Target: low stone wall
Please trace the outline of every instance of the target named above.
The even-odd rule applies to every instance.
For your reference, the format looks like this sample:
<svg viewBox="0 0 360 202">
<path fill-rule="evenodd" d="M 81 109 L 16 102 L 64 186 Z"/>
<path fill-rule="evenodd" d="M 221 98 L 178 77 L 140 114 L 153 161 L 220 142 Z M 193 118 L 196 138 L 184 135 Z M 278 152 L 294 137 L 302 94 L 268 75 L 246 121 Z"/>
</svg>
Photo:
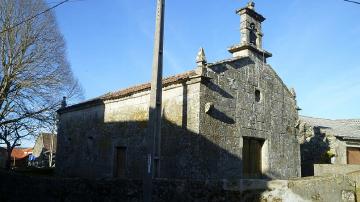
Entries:
<svg viewBox="0 0 360 202">
<path fill-rule="evenodd" d="M 273 201 L 280 202 L 303 202 L 310 201 L 337 202 L 344 201 L 348 202 L 356 200 L 356 180 L 354 177 L 357 175 L 360 183 L 360 172 L 352 177 L 344 175 L 335 175 L 320 177 L 309 177 L 286 180 L 274 180 L 270 181 L 260 180 L 239 180 L 237 183 L 228 181 L 224 181 L 223 188 L 226 190 L 241 191 L 242 201 L 254 201 L 269 202 Z"/>
<path fill-rule="evenodd" d="M 350 177 L 345 175 L 337 175 L 322 177 L 312 177 L 289 180 L 274 180 L 270 181 L 262 180 L 239 180 L 201 181 L 169 180 L 163 179 L 154 181 L 153 201 L 159 202 L 196 201 L 202 202 L 213 201 L 223 201 L 229 202 L 234 201 L 251 202 L 255 201 L 264 202 L 290 202 L 313 201 L 335 202 L 344 201 L 355 201 L 356 186 L 355 181 L 360 181 L 360 174 L 354 173 Z M 93 180 L 32 177 L 15 174 L 0 173 L 0 202 L 25 201 L 52 201 L 56 202 L 64 201 L 68 202 L 77 201 L 129 201 L 133 202 L 142 201 L 142 182 L 134 180 Z"/>
<path fill-rule="evenodd" d="M 109 180 L 105 179 L 99 180 L 75 179 L 76 178 L 69 179 L 42 177 L 35 177 L 16 174 L 11 174 L 0 172 L 0 202 L 26 201 L 47 202 L 60 202 L 64 201 L 69 202 L 79 202 L 84 201 L 88 202 L 97 201 L 125 201 L 138 202 L 143 201 L 143 195 L 142 182 L 134 180 Z M 199 181 L 169 180 L 164 179 L 154 181 L 153 201 L 158 202 L 179 201 L 225 201 L 242 201 L 241 192 L 234 190 L 226 190 L 222 188 L 223 182 L 219 181 Z"/>
<path fill-rule="evenodd" d="M 346 174 L 351 172 L 360 171 L 360 165 L 339 164 L 338 164 L 315 164 L 314 167 L 314 175 L 317 176 L 323 176 L 331 174 Z"/>
<path fill-rule="evenodd" d="M 331 175 L 333 176 L 315 177 L 307 177 L 299 179 L 289 181 L 288 187 L 291 191 L 297 195 L 301 196 L 301 198 L 307 201 L 325 201 L 323 202 L 330 201 L 344 201 L 348 202 L 352 201 L 356 201 L 356 182 L 349 177 L 345 175 Z"/>
</svg>

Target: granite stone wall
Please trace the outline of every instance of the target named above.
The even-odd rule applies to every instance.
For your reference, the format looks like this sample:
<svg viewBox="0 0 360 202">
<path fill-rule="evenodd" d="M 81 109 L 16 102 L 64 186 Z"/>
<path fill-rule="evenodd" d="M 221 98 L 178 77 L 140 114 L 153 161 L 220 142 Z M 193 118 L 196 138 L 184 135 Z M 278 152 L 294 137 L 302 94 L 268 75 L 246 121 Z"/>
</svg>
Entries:
<svg viewBox="0 0 360 202">
<path fill-rule="evenodd" d="M 300 166 L 300 151 L 297 136 L 298 132 L 295 127 L 298 117 L 295 96 L 288 89 L 270 66 L 266 64 L 258 57 L 244 57 L 210 65 L 207 73 L 208 79 L 203 80 L 201 88 L 200 133 L 212 142 L 216 142 L 220 147 L 233 155 L 233 158 L 242 159 L 243 137 L 250 137 L 264 139 L 264 144 L 262 150 L 262 170 L 265 177 L 277 179 L 284 179 L 292 177 L 298 177 L 301 175 Z M 242 177 L 242 162 L 226 158 L 219 150 L 212 155 L 209 155 L 209 161 L 213 163 L 213 177 L 220 177 L 221 173 L 226 173 L 226 177 Z M 213 105 L 213 110 L 206 112 L 205 110 L 205 105 Z M 260 99 L 256 101 L 256 90 L 260 95 Z"/>
<path fill-rule="evenodd" d="M 59 133 L 58 138 L 57 173 L 62 176 L 71 176 L 91 178 L 111 177 L 114 176 L 115 164 L 115 147 L 126 147 L 126 177 L 134 179 L 141 179 L 145 169 L 146 155 L 145 145 L 146 147 L 145 136 L 147 131 L 148 109 L 149 91 L 134 94 L 134 95 L 116 100 L 109 100 L 95 106 L 64 113 L 60 115 Z M 198 133 L 199 129 L 198 113 L 199 107 L 199 97 L 200 79 L 193 78 L 192 80 L 179 83 L 169 86 L 163 89 L 163 93 L 162 114 L 163 118 L 162 125 L 162 147 L 161 176 L 172 178 L 198 178 L 193 174 L 197 168 L 196 162 L 202 160 L 197 156 L 193 155 L 200 140 Z M 218 146 L 213 144 L 208 144 L 209 148 Z"/>
<path fill-rule="evenodd" d="M 246 57 L 244 58 L 234 58 L 204 67 L 204 72 L 188 79 L 173 84 L 163 89 L 161 168 L 160 177 L 180 179 L 208 179 L 243 178 L 242 145 L 243 137 L 254 137 L 264 139 L 264 144 L 262 148 L 262 170 L 265 178 L 283 179 L 300 176 L 300 161 L 299 146 L 297 142 L 295 124 L 298 118 L 294 96 L 287 88 L 273 70 L 258 57 Z M 91 178 L 112 177 L 115 171 L 115 147 L 126 147 L 126 177 L 134 179 L 141 179 L 144 173 L 146 159 L 145 150 L 145 137 L 147 130 L 149 91 L 144 91 L 130 96 L 114 100 L 106 100 L 93 106 L 81 108 L 61 113 L 58 135 L 57 172 L 59 175 Z M 256 102 L 255 93 L 258 89 L 260 98 Z"/>
<path fill-rule="evenodd" d="M 355 164 L 349 165 L 351 164 L 314 164 L 314 176 L 323 176 L 335 174 L 345 174 L 355 172 L 359 172 L 360 170 L 360 165 Z"/>
</svg>

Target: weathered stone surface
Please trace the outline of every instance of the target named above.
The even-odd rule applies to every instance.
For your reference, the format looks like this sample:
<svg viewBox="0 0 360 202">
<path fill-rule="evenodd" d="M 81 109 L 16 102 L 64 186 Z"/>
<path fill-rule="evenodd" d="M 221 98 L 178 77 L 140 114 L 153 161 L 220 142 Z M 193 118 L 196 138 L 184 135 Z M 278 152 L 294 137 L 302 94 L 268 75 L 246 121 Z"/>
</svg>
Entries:
<svg viewBox="0 0 360 202">
<path fill-rule="evenodd" d="M 147 129 L 149 95 L 148 91 L 135 94 L 135 95 L 117 100 L 106 101 L 101 105 L 77 111 L 62 114 L 60 117 L 59 136 L 59 143 L 60 147 L 57 158 L 57 170 L 59 174 L 67 176 L 78 176 L 92 178 L 113 176 L 114 148 L 118 146 L 123 146 L 127 147 L 127 176 L 131 178 L 141 178 L 145 167 L 145 137 Z M 190 155 L 192 149 L 196 149 L 198 143 L 199 120 L 198 111 L 200 110 L 199 101 L 199 93 L 200 84 L 194 80 L 193 83 L 183 83 L 170 86 L 163 91 L 163 120 L 162 129 L 163 133 L 162 142 L 163 143 L 162 152 L 164 176 L 169 177 L 190 178 L 190 170 L 184 167 L 189 167 L 192 160 Z"/>
<path fill-rule="evenodd" d="M 291 93 L 271 68 L 271 67 L 256 58 L 245 57 L 222 63 L 208 66 L 213 71 L 208 73 L 213 79 L 203 81 L 201 87 L 200 105 L 206 106 L 207 103 L 213 103 L 215 110 L 208 114 L 204 111 L 200 111 L 200 134 L 206 137 L 213 142 L 217 142 L 223 149 L 233 154 L 241 160 L 242 150 L 241 137 L 252 137 L 264 139 L 268 149 L 263 159 L 264 174 L 271 178 L 279 178 L 283 179 L 300 176 L 300 160 L 299 145 L 297 142 L 297 132 L 294 127 L 296 123 L 298 115 L 296 109 L 296 103 Z M 217 167 L 220 173 L 226 177 L 242 177 L 241 162 L 232 161 L 230 162 L 220 156 L 215 161 L 220 162 Z M 259 90 L 261 94 L 261 99 L 259 103 L 255 99 L 255 90 Z M 267 79 L 261 79 L 263 74 L 267 75 Z M 222 144 L 228 140 L 229 144 Z M 223 177 L 214 175 L 215 178 Z M 276 90 L 272 86 L 278 86 Z"/>
<path fill-rule="evenodd" d="M 206 66 L 207 71 L 205 76 L 194 76 L 182 82 L 167 86 L 163 91 L 163 109 L 161 171 L 161 177 L 172 178 L 212 179 L 233 178 L 242 178 L 242 137 L 249 137 L 260 138 L 264 140 L 262 155 L 262 168 L 264 177 L 282 179 L 300 176 L 300 160 L 299 145 L 297 141 L 297 132 L 294 127 L 298 118 L 296 107 L 296 102 L 293 95 L 269 65 L 265 64 L 256 57 L 245 57 L 224 61 L 220 63 Z M 114 100 L 105 100 L 102 104 L 79 110 L 74 110 L 60 114 L 59 139 L 59 149 L 57 157 L 57 171 L 60 175 L 69 176 L 78 176 L 91 178 L 110 177 L 114 175 L 114 148 L 121 146 L 127 148 L 127 177 L 141 179 L 145 168 L 145 137 L 147 129 L 149 91 L 144 91 Z M 256 100 L 256 91 L 259 91 L 260 99 Z M 211 106 L 206 113 L 205 108 L 210 102 Z"/>
<path fill-rule="evenodd" d="M 310 201 L 333 202 L 349 202 L 355 201 L 356 185 L 358 182 L 359 174 L 352 173 L 352 176 L 338 175 L 323 177 L 315 177 L 292 180 L 274 180 L 272 181 L 264 180 L 178 180 L 158 179 L 153 181 L 153 201 L 162 202 L 202 201 L 205 202 L 211 201 L 216 202 L 220 201 L 229 202 L 252 202 L 256 201 L 267 202 L 306 202 Z M 51 201 L 55 202 L 60 201 L 126 201 L 138 202 L 142 201 L 143 193 L 142 181 L 138 180 L 128 180 L 110 179 L 92 180 L 75 178 L 69 179 L 37 177 L 32 177 L 0 172 L 0 201 L 4 202 L 23 201 Z"/>
<path fill-rule="evenodd" d="M 356 186 L 355 181 L 349 177 L 345 175 L 331 175 L 333 176 L 315 177 L 309 177 L 298 179 L 296 179 L 289 181 L 289 188 L 296 194 L 300 196 L 304 199 L 310 201 L 324 201 L 322 202 L 331 201 L 351 201 L 351 195 L 355 196 L 355 192 Z M 346 193 L 347 198 L 344 198 L 344 190 Z"/>
<path fill-rule="evenodd" d="M 315 164 L 314 167 L 314 176 L 322 176 L 336 174 L 346 174 L 357 171 L 360 171 L 360 165 L 356 165 L 340 164 Z"/>
</svg>

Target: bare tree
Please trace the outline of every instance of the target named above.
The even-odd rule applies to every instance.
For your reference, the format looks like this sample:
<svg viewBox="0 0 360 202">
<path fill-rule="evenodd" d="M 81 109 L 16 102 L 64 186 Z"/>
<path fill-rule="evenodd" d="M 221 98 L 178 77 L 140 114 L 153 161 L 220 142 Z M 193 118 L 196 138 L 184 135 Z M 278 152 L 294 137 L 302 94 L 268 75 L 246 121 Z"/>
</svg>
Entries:
<svg viewBox="0 0 360 202">
<path fill-rule="evenodd" d="M 82 97 L 82 91 L 80 86 L 74 77 L 70 67 L 66 59 L 65 46 L 63 38 L 58 29 L 53 12 L 47 12 L 29 20 L 27 20 L 48 8 L 43 0 L 0 0 L 0 113 L 0 143 L 6 144 L 9 155 L 20 140 L 33 134 L 46 124 L 53 122 L 54 111 L 59 108 L 63 96 L 76 99 Z"/>
<path fill-rule="evenodd" d="M 9 169 L 11 165 L 11 153 L 15 147 L 20 145 L 21 140 L 25 138 L 29 138 L 35 135 L 36 130 L 37 132 L 37 126 L 33 123 L 35 122 L 28 123 L 24 121 L 19 121 L 17 122 L 12 122 L 7 124 L 1 125 L 0 126 L 1 133 L 0 138 L 4 143 L 6 145 L 7 151 L 7 160 L 5 166 L 6 169 Z"/>
</svg>

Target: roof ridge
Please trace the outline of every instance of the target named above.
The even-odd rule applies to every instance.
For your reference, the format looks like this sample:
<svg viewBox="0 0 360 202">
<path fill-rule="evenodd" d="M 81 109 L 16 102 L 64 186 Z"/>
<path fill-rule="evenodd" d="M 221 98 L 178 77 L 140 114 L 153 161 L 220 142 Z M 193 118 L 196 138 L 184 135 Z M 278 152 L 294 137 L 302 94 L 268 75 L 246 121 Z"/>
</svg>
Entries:
<svg viewBox="0 0 360 202">
<path fill-rule="evenodd" d="M 356 123 L 360 124 L 360 119 L 337 119 L 336 121 L 344 123 Z"/>
<path fill-rule="evenodd" d="M 299 117 L 308 118 L 316 119 L 323 120 L 335 121 L 337 120 L 326 118 L 322 118 L 309 116 L 299 115 Z"/>
<path fill-rule="evenodd" d="M 58 112 L 61 113 L 81 106 L 94 105 L 101 103 L 101 101 L 118 99 L 122 97 L 126 97 L 139 92 L 147 90 L 151 88 L 151 82 L 146 82 L 148 83 L 144 83 L 136 85 L 131 86 L 126 88 L 111 92 L 106 93 L 100 96 L 75 104 L 62 109 L 59 109 Z M 173 84 L 181 80 L 188 79 L 192 77 L 197 75 L 196 71 L 194 70 L 190 70 L 182 73 L 177 74 L 166 77 L 162 79 L 162 83 L 163 87 Z"/>
<path fill-rule="evenodd" d="M 148 82 L 144 83 L 135 85 L 125 88 L 113 92 L 109 92 L 99 97 L 99 99 L 106 100 L 117 99 L 118 97 L 122 97 L 127 95 L 128 94 L 139 92 L 139 91 L 149 89 L 147 88 L 151 87 L 151 82 Z M 196 74 L 195 70 L 191 70 L 189 71 L 185 71 L 185 72 L 169 76 L 162 79 L 162 84 L 165 85 L 169 83 L 172 83 L 177 81 L 191 76 L 194 74 Z"/>
<path fill-rule="evenodd" d="M 351 119 L 335 119 L 323 118 L 308 116 L 303 115 L 299 115 L 299 117 L 308 118 L 317 119 L 324 120 L 335 121 L 340 122 L 338 121 L 345 122 L 359 122 L 360 124 L 360 119 L 355 118 Z"/>
</svg>

